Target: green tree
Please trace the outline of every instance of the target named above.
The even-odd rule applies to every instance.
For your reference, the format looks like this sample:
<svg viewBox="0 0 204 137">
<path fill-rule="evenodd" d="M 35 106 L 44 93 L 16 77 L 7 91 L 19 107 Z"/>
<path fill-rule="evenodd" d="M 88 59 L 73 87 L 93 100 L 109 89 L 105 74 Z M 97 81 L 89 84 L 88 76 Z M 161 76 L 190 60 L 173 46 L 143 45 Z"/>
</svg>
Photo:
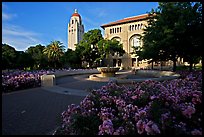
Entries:
<svg viewBox="0 0 204 137">
<path fill-rule="evenodd" d="M 43 46 L 40 44 L 37 45 L 33 47 L 29 47 L 25 52 L 29 54 L 33 59 L 34 60 L 34 64 L 33 64 L 35 69 L 40 69 L 44 68 L 47 64 L 46 56 L 43 54 L 43 50 L 45 49 L 45 46 Z"/>
<path fill-rule="evenodd" d="M 14 48 L 7 44 L 2 44 L 2 68 L 5 69 L 11 69 L 15 68 L 17 53 L 15 49 L 16 48 Z"/>
<path fill-rule="evenodd" d="M 23 51 L 17 51 L 16 66 L 16 68 L 23 70 L 25 70 L 27 68 L 31 68 L 33 66 L 34 62 L 33 58 L 30 56 L 31 55 Z"/>
<path fill-rule="evenodd" d="M 43 50 L 43 55 L 44 53 L 47 57 L 49 62 L 54 65 L 54 68 L 57 68 L 57 64 L 59 64 L 60 56 L 61 58 L 64 54 L 64 49 L 65 51 L 64 47 L 60 41 L 53 41 L 44 49 Z"/>
<path fill-rule="evenodd" d="M 185 15 L 180 22 L 180 24 L 176 24 L 178 30 L 182 30 L 180 34 L 179 32 L 181 31 L 177 31 L 177 35 L 180 35 L 179 39 L 181 44 L 181 50 L 184 52 L 181 52 L 180 56 L 184 58 L 184 60 L 188 62 L 190 64 L 189 69 L 191 72 L 193 64 L 198 62 L 198 61 L 202 56 L 202 37 L 203 31 L 201 31 L 202 29 L 202 4 L 198 2 L 189 2 L 187 3 L 179 4 L 182 9 L 182 14 Z"/>
<path fill-rule="evenodd" d="M 197 55 L 201 56 L 200 55 L 201 45 L 201 38 L 197 35 L 202 33 L 198 31 L 201 27 L 201 11 L 200 13 L 201 6 L 199 3 L 185 2 L 160 2 L 158 8 L 154 9 L 149 13 L 150 17 L 147 28 L 144 29 L 144 33 L 143 40 L 144 44 L 141 51 L 135 53 L 141 54 L 142 58 L 152 59 L 150 60 L 154 61 L 158 61 L 173 60 L 173 71 L 177 70 L 176 69 L 176 62 L 178 57 L 182 57 L 186 58 L 189 62 L 193 62 L 192 59 L 197 57 Z M 194 52 L 189 52 L 193 50 L 194 48 Z M 196 52 L 200 52 L 198 53 L 196 56 Z M 197 34 L 190 34 L 195 33 Z"/>
<path fill-rule="evenodd" d="M 77 56 L 80 54 L 70 49 L 68 49 L 62 57 L 61 59 L 60 57 L 60 61 L 63 67 L 79 68 L 81 68 L 81 60 L 80 56 Z"/>
<path fill-rule="evenodd" d="M 103 39 L 99 41 L 98 44 L 98 51 L 100 56 L 101 57 L 97 58 L 97 62 L 99 60 L 108 59 L 109 55 L 111 54 L 111 55 L 116 53 L 121 56 L 126 52 L 123 49 L 123 45 L 118 42 L 120 41 L 114 40 L 116 39 L 110 40 Z"/>
<path fill-rule="evenodd" d="M 99 53 L 98 55 L 98 50 L 97 43 L 102 39 L 103 39 L 101 32 L 101 30 L 99 29 L 93 29 L 95 30 L 91 30 L 87 32 L 83 35 L 83 39 L 81 40 L 79 44 L 76 45 L 76 49 L 75 51 L 77 52 L 81 59 L 81 61 L 85 61 L 88 62 L 90 67 L 92 67 L 92 66 L 96 59 L 100 57 Z"/>
</svg>

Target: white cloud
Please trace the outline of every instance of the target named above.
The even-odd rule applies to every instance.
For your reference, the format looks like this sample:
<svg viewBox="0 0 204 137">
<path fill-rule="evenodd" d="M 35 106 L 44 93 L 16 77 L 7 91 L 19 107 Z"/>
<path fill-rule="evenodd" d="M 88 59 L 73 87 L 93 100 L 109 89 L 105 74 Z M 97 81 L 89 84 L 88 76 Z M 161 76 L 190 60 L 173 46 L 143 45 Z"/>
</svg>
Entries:
<svg viewBox="0 0 204 137">
<path fill-rule="evenodd" d="M 42 34 L 37 33 L 27 30 L 26 30 L 19 26 L 13 25 L 9 24 L 11 25 L 5 24 L 7 25 L 2 25 L 2 43 L 5 43 L 10 45 L 14 47 L 15 47 L 16 50 L 23 50 L 23 51 L 27 49 L 29 47 L 33 45 L 35 45 L 41 43 L 41 41 L 37 38 Z"/>
<path fill-rule="evenodd" d="M 5 20 L 10 20 L 17 16 L 16 14 L 10 14 L 2 12 L 2 18 L 3 22 Z"/>
<path fill-rule="evenodd" d="M 2 43 L 4 43 L 8 44 L 13 47 L 17 50 L 25 51 L 28 47 L 33 46 L 38 44 L 42 44 L 40 40 L 37 38 L 42 35 L 41 34 L 28 30 L 20 26 L 15 25 L 11 24 L 8 23 L 8 22 L 18 16 L 16 15 L 18 14 L 8 13 L 4 11 L 9 9 L 9 7 L 4 3 L 2 3 Z"/>
</svg>

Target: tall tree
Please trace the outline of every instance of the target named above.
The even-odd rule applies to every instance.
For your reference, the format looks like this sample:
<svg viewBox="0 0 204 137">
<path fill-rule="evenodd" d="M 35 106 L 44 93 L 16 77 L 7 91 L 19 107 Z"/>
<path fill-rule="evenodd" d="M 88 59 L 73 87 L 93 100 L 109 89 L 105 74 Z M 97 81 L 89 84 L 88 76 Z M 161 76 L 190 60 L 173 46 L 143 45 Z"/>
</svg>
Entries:
<svg viewBox="0 0 204 137">
<path fill-rule="evenodd" d="M 64 47 L 60 41 L 53 41 L 44 49 L 43 50 L 43 54 L 47 55 L 48 59 L 49 62 L 55 65 L 54 66 L 56 69 L 58 62 L 59 64 L 60 57 L 62 57 L 64 53 L 64 49 L 65 51 Z"/>
<path fill-rule="evenodd" d="M 115 54 L 116 53 L 121 56 L 126 52 L 123 49 L 123 45 L 118 42 L 120 41 L 114 40 L 116 39 L 110 40 L 103 39 L 99 41 L 98 44 L 98 51 L 100 55 L 100 57 L 96 59 L 98 60 L 96 61 L 104 59 L 108 59 L 109 55 Z"/>
<path fill-rule="evenodd" d="M 149 13 L 150 17 L 147 28 L 144 30 L 144 34 L 143 38 L 144 44 L 142 50 L 139 54 L 140 54 L 145 58 L 149 59 L 150 58 L 155 61 L 156 60 L 173 60 L 173 71 L 177 70 L 176 69 L 176 62 L 179 57 L 183 57 L 187 58 L 185 55 L 189 54 L 189 61 L 197 56 L 195 53 L 199 52 L 201 40 L 197 34 L 201 34 L 198 30 L 201 26 L 201 12 L 200 13 L 201 6 L 199 3 L 185 2 L 160 2 L 158 8 L 154 9 Z M 193 32 L 189 30 L 194 30 L 192 36 L 188 31 Z M 193 48 L 196 51 L 190 53 Z"/>
<path fill-rule="evenodd" d="M 99 29 L 92 29 L 94 30 L 90 30 L 83 35 L 83 39 L 81 40 L 79 44 L 76 45 L 76 52 L 79 53 L 79 57 L 80 56 L 82 61 L 84 61 L 88 62 L 90 67 L 92 67 L 92 65 L 97 58 L 99 58 L 98 50 L 97 45 L 98 42 L 102 39 L 103 39 L 101 32 L 101 30 Z"/>
<path fill-rule="evenodd" d="M 43 46 L 40 44 L 38 44 L 38 45 L 30 47 L 25 51 L 27 53 L 33 58 L 34 62 L 34 68 L 37 69 L 41 69 L 46 66 L 47 62 L 45 55 L 43 53 L 44 48 L 45 50 L 45 46 Z"/>
<path fill-rule="evenodd" d="M 180 20 L 180 24 L 175 24 L 177 25 L 177 29 L 181 28 L 184 32 L 184 33 L 180 34 L 181 51 L 184 51 L 179 55 L 184 58 L 184 60 L 188 62 L 190 64 L 189 66 L 189 70 L 192 71 L 192 68 L 193 64 L 198 62 L 202 55 L 202 37 L 203 31 L 201 31 L 202 29 L 202 7 L 201 3 L 197 2 L 191 2 L 193 3 L 188 2 L 190 3 L 177 4 L 183 9 L 181 10 L 183 15 L 189 15 L 187 16 L 183 16 L 181 22 Z"/>
<path fill-rule="evenodd" d="M 2 65 L 3 69 L 10 69 L 15 68 L 17 53 L 17 51 L 11 46 L 7 44 L 2 44 Z"/>
<path fill-rule="evenodd" d="M 34 63 L 34 59 L 30 56 L 31 55 L 23 51 L 17 51 L 16 66 L 18 69 L 25 70 L 27 68 L 28 68 L 32 67 Z"/>
<path fill-rule="evenodd" d="M 68 49 L 62 57 L 61 59 L 60 57 L 60 61 L 63 67 L 80 68 L 81 68 L 81 59 L 79 55 L 80 54 L 70 49 Z"/>
</svg>

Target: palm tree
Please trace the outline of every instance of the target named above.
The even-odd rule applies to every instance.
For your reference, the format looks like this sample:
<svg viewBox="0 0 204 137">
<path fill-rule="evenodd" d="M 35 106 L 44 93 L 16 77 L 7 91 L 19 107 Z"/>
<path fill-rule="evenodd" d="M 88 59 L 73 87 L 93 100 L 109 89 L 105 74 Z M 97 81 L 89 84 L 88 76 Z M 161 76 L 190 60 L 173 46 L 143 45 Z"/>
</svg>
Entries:
<svg viewBox="0 0 204 137">
<path fill-rule="evenodd" d="M 65 51 L 64 47 L 60 41 L 51 41 L 51 43 L 43 50 L 43 54 L 47 55 L 49 63 L 50 62 L 54 62 L 54 66 L 56 69 L 56 63 L 59 62 L 60 57 L 64 55 L 64 49 Z"/>
</svg>

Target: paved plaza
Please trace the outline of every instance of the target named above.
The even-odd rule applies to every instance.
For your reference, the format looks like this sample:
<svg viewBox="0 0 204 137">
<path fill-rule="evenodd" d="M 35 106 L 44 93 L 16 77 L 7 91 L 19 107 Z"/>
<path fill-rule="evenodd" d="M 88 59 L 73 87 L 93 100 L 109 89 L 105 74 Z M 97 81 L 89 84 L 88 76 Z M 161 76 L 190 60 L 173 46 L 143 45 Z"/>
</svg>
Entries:
<svg viewBox="0 0 204 137">
<path fill-rule="evenodd" d="M 57 85 L 52 87 L 41 87 L 24 90 L 19 91 L 5 94 L 2 94 L 2 134 L 5 135 L 48 135 L 53 133 L 56 128 L 60 125 L 60 117 L 62 112 L 66 109 L 68 105 L 73 104 L 79 104 L 89 92 L 87 92 L 89 89 L 94 88 L 96 89 L 102 86 L 107 84 L 107 82 L 100 82 L 88 81 L 84 79 L 89 75 L 79 75 L 81 76 L 75 75 L 77 76 L 69 76 L 58 78 L 56 82 Z"/>
</svg>

